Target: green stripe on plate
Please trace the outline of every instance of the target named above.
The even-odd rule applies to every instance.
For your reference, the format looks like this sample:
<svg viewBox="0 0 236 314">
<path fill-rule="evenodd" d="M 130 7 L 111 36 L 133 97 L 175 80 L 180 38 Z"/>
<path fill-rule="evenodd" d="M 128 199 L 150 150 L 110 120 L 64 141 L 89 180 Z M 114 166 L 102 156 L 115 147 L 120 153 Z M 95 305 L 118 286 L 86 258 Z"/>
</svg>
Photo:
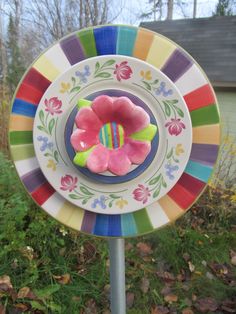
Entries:
<svg viewBox="0 0 236 314">
<path fill-rule="evenodd" d="M 97 56 L 97 53 L 95 41 L 93 31 L 93 29 L 86 29 L 88 30 L 84 30 L 77 33 L 77 35 L 79 38 L 80 42 L 82 45 L 85 53 L 87 57 L 90 57 Z"/>
<path fill-rule="evenodd" d="M 14 131 L 10 132 L 10 144 L 13 145 L 29 144 L 33 142 L 33 132 L 31 131 Z"/>
<path fill-rule="evenodd" d="M 201 109 L 194 110 L 190 112 L 192 123 L 193 127 L 204 125 L 216 124 L 219 123 L 219 116 L 218 109 L 216 105 L 210 105 L 210 106 L 199 108 Z"/>
<path fill-rule="evenodd" d="M 150 232 L 153 228 L 154 229 L 152 225 L 148 215 L 146 211 L 146 208 L 139 210 L 133 213 L 136 224 L 137 229 L 139 234 Z"/>
<path fill-rule="evenodd" d="M 21 145 L 11 146 L 11 154 L 14 161 L 17 161 L 27 159 L 35 156 L 35 153 L 33 144 L 29 144 L 25 145 Z"/>
</svg>

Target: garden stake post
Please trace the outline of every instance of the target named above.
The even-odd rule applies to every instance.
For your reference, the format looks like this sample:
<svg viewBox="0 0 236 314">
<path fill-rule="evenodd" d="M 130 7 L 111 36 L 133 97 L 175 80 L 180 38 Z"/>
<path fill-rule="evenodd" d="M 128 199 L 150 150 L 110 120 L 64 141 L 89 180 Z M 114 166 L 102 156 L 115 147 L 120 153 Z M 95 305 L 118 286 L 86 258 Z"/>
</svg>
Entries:
<svg viewBox="0 0 236 314">
<path fill-rule="evenodd" d="M 125 277 L 125 262 L 124 243 L 125 243 L 124 239 L 117 238 L 115 239 L 109 239 L 109 245 L 110 267 L 110 276 L 111 298 L 111 306 L 112 314 L 126 314 L 126 300 Z"/>
</svg>

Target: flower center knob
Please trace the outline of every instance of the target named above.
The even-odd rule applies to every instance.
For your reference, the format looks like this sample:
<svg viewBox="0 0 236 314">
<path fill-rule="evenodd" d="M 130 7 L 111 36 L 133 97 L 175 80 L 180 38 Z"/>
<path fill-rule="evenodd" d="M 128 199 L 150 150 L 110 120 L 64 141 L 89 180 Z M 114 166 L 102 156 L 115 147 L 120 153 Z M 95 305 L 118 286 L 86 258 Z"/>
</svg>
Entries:
<svg viewBox="0 0 236 314">
<path fill-rule="evenodd" d="M 119 124 L 115 122 L 109 122 L 111 123 L 107 123 L 100 129 L 99 136 L 100 143 L 104 145 L 106 147 L 110 149 L 116 149 L 122 147 L 124 144 L 124 130 L 121 124 Z"/>
</svg>

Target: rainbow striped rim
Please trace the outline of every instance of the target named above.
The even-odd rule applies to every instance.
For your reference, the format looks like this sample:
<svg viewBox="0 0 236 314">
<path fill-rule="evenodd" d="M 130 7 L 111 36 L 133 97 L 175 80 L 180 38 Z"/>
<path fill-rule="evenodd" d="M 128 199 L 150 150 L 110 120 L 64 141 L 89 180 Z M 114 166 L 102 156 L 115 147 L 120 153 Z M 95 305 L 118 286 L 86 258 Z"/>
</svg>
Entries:
<svg viewBox="0 0 236 314">
<path fill-rule="evenodd" d="M 210 84 L 204 73 L 195 61 L 180 47 L 166 38 L 156 33 L 140 28 L 125 26 L 108 25 L 82 30 L 64 38 L 43 53 L 26 72 L 16 91 L 12 106 L 9 129 L 9 137 L 11 153 L 19 176 L 23 184 L 35 202 L 49 214 L 60 222 L 76 230 L 96 236 L 109 237 L 126 237 L 137 236 L 148 233 L 173 221 L 186 212 L 198 198 L 208 181 L 217 158 L 220 136 L 219 114 L 216 97 Z M 159 69 L 172 80 L 183 96 L 190 112 L 193 129 L 193 138 L 192 151 L 186 169 L 177 183 L 168 193 L 158 201 L 143 209 L 132 213 L 117 215 L 96 214 L 79 208 L 67 201 L 55 191 L 47 181 L 40 169 L 34 151 L 32 129 L 37 106 L 45 91 L 56 78 L 73 65 L 90 57 L 109 54 L 124 55 L 141 59 Z"/>
</svg>

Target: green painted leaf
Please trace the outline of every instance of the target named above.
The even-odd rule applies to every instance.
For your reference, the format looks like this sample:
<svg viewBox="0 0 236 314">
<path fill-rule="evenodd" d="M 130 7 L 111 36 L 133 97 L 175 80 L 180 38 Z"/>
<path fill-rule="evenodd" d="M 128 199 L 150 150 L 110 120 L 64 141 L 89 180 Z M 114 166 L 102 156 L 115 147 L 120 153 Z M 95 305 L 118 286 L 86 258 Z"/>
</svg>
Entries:
<svg viewBox="0 0 236 314">
<path fill-rule="evenodd" d="M 38 129 L 48 134 L 48 132 L 46 128 L 42 126 L 37 126 Z"/>
<path fill-rule="evenodd" d="M 102 72 L 97 74 L 96 73 L 95 78 L 99 77 L 104 78 L 110 78 L 111 76 L 111 74 L 107 72 Z"/>
<path fill-rule="evenodd" d="M 89 191 L 86 187 L 82 186 L 81 185 L 80 189 L 82 193 L 88 195 L 92 195 L 90 196 L 95 195 Z"/>
<path fill-rule="evenodd" d="M 116 61 L 111 59 L 111 60 L 106 61 L 102 66 L 101 68 L 107 67 L 113 65 Z"/>
<path fill-rule="evenodd" d="M 138 132 L 136 132 L 130 135 L 131 138 L 136 140 L 143 141 L 152 141 L 154 137 L 156 134 L 157 130 L 157 126 L 152 124 L 149 124 L 147 127 L 142 130 Z"/>
<path fill-rule="evenodd" d="M 142 81 L 146 88 L 150 91 L 151 91 L 151 85 L 145 81 Z"/>
<path fill-rule="evenodd" d="M 83 205 L 87 203 L 89 199 L 85 198 L 87 199 L 83 199 L 82 203 Z"/>
<path fill-rule="evenodd" d="M 71 78 L 73 85 L 74 87 L 76 83 L 76 81 L 75 77 L 71 77 Z"/>
<path fill-rule="evenodd" d="M 162 185 L 165 189 L 167 186 L 167 185 L 164 179 L 163 178 L 162 176 Z"/>
<path fill-rule="evenodd" d="M 99 62 L 96 62 L 95 67 L 95 73 L 100 69 L 100 65 Z"/>
<path fill-rule="evenodd" d="M 152 179 L 149 183 L 149 185 L 154 185 L 155 184 L 160 180 L 161 174 L 158 175 L 158 176 Z"/>
<path fill-rule="evenodd" d="M 77 86 L 73 88 L 70 90 L 70 93 L 72 93 L 80 90 L 82 88 L 79 86 Z"/>
<path fill-rule="evenodd" d="M 166 115 L 169 117 L 171 115 L 171 111 L 170 107 L 166 101 L 163 101 Z"/>
<path fill-rule="evenodd" d="M 59 162 L 58 155 L 59 157 L 58 151 L 54 151 L 54 159 L 58 162 Z"/>
<path fill-rule="evenodd" d="M 184 117 L 184 113 L 181 109 L 174 105 L 174 107 L 176 110 L 179 116 L 183 118 Z"/>
<path fill-rule="evenodd" d="M 113 203 L 113 201 L 109 202 L 108 206 L 110 207 L 108 208 L 111 208 Z"/>
<path fill-rule="evenodd" d="M 173 147 L 169 152 L 166 157 L 167 157 L 167 159 L 171 158 L 171 157 L 173 154 Z"/>
<path fill-rule="evenodd" d="M 109 194 L 109 198 L 110 197 L 114 199 L 119 199 L 121 197 L 114 194 Z"/>
<path fill-rule="evenodd" d="M 40 110 L 39 115 L 40 120 L 44 126 L 44 114 L 43 110 Z"/>
<path fill-rule="evenodd" d="M 75 194 L 69 194 L 69 197 L 73 199 L 80 199 L 81 197 Z"/>
<path fill-rule="evenodd" d="M 52 134 L 52 131 L 55 125 L 55 119 L 54 118 L 50 120 L 48 128 L 50 134 Z"/>
<path fill-rule="evenodd" d="M 153 195 L 153 198 L 156 198 L 160 193 L 161 186 L 158 186 L 158 187 L 155 191 Z"/>
<path fill-rule="evenodd" d="M 152 84 L 154 85 L 158 83 L 160 81 L 157 79 L 155 80 L 154 80 Z"/>
</svg>

